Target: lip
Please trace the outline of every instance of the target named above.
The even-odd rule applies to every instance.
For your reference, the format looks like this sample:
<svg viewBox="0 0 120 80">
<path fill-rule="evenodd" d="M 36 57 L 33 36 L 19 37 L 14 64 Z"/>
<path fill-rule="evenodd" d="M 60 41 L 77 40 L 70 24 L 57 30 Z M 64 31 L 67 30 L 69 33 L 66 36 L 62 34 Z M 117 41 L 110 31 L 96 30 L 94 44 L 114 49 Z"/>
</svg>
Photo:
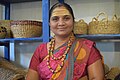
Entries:
<svg viewBox="0 0 120 80">
<path fill-rule="evenodd" d="M 57 28 L 60 29 L 66 29 L 64 28 Z"/>
<path fill-rule="evenodd" d="M 66 29 L 66 27 L 58 27 L 58 29 Z"/>
<path fill-rule="evenodd" d="M 65 30 L 67 28 L 58 28 L 58 30 Z"/>
</svg>

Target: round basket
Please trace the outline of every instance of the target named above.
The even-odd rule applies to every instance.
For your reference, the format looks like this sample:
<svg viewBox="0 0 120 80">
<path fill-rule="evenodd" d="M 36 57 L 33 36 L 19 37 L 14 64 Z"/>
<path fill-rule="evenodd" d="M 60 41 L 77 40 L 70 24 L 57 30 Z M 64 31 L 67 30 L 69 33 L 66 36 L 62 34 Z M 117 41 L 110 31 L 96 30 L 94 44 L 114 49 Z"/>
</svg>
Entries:
<svg viewBox="0 0 120 80">
<path fill-rule="evenodd" d="M 24 20 L 19 20 L 15 21 L 12 21 L 11 24 L 11 30 L 14 38 L 25 38 L 36 37 L 40 37 L 42 34 L 42 22 L 38 21 Z"/>
<path fill-rule="evenodd" d="M 1 26 L 0 27 L 0 38 L 5 38 L 7 33 L 6 28 Z"/>
<path fill-rule="evenodd" d="M 104 13 L 103 12 L 99 14 L 98 15 L 97 17 L 92 19 L 92 20 L 89 24 L 88 30 L 88 34 L 119 34 L 120 32 L 120 23 L 115 14 L 112 19 L 113 20 L 108 20 L 108 16 Z M 105 15 L 103 16 L 106 17 L 101 20 L 97 19 L 102 15 Z"/>
<path fill-rule="evenodd" d="M 88 26 L 88 24 L 83 21 L 85 20 L 82 19 L 80 20 L 75 22 L 74 25 L 74 31 L 73 29 L 74 33 L 75 34 L 87 34 Z"/>
<path fill-rule="evenodd" d="M 1 26 L 6 28 L 7 32 L 5 39 L 6 38 L 11 38 L 12 37 L 11 33 L 10 22 L 13 20 L 0 20 L 0 24 Z"/>
</svg>

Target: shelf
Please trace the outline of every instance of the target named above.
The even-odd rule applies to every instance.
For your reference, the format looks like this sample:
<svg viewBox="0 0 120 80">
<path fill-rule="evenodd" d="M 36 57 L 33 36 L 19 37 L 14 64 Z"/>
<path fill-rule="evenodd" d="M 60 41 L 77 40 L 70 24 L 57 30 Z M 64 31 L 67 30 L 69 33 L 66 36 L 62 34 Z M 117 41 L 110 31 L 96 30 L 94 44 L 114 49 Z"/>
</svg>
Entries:
<svg viewBox="0 0 120 80">
<path fill-rule="evenodd" d="M 95 35 L 76 35 L 76 37 L 80 38 L 84 38 L 92 40 L 107 40 L 116 39 L 116 40 L 120 39 L 120 34 L 97 34 Z"/>
<path fill-rule="evenodd" d="M 80 38 L 84 38 L 92 40 L 107 40 L 116 39 L 116 40 L 120 39 L 120 34 L 97 34 L 95 35 L 76 35 L 76 37 Z M 37 37 L 33 38 L 10 38 L 4 39 L 0 39 L 0 43 L 8 42 L 17 41 L 41 41 L 44 39 L 41 37 Z"/>
<path fill-rule="evenodd" d="M 41 37 L 36 37 L 32 38 L 10 38 L 4 39 L 0 39 L 0 43 L 3 44 L 4 42 L 8 42 L 21 41 L 21 42 L 24 41 L 22 42 L 29 41 L 42 41 L 44 39 Z"/>
<path fill-rule="evenodd" d="M 0 0 L 0 4 L 3 4 L 4 5 L 8 3 L 17 3 L 26 2 L 30 2 L 39 1 L 43 1 L 41 0 Z"/>
<path fill-rule="evenodd" d="M 0 0 L 0 4 L 5 5 L 9 3 L 11 1 L 5 0 Z"/>
<path fill-rule="evenodd" d="M 11 3 L 15 3 L 26 2 L 30 2 L 39 1 L 43 1 L 41 0 L 11 0 Z"/>
</svg>

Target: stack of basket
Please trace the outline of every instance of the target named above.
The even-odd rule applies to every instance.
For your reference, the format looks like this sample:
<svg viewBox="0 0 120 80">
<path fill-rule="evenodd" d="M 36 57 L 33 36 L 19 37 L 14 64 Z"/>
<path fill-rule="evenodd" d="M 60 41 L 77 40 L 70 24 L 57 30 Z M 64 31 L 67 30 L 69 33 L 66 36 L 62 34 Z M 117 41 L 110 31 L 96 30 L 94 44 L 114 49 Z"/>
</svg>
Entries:
<svg viewBox="0 0 120 80">
<path fill-rule="evenodd" d="M 113 20 L 109 20 L 108 17 L 108 15 L 106 13 L 102 12 L 98 14 L 96 18 L 95 16 L 89 24 L 88 30 L 88 34 L 120 34 L 120 22 L 115 14 L 112 19 Z M 100 16 L 102 16 L 103 14 L 104 18 L 100 20 L 99 21 Z"/>
</svg>

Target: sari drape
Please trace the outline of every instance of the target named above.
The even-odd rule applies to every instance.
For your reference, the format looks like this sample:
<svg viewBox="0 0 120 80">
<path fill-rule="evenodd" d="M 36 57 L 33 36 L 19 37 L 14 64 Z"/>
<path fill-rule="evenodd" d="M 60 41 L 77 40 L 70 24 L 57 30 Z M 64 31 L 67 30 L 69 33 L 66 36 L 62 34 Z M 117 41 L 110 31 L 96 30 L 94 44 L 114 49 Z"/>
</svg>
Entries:
<svg viewBox="0 0 120 80">
<path fill-rule="evenodd" d="M 75 46 L 72 46 L 71 50 L 69 52 L 67 55 L 67 56 L 64 62 L 64 66 L 62 68 L 60 72 L 56 73 L 52 73 L 49 69 L 47 65 L 47 60 L 46 60 L 48 56 L 46 55 L 48 55 L 47 48 L 46 44 L 41 44 L 36 50 L 31 60 L 30 65 L 30 69 L 34 69 L 34 70 L 38 71 L 40 78 L 40 80 L 71 80 L 69 79 L 74 80 L 78 80 L 84 76 L 88 75 L 87 74 L 87 66 L 88 66 L 96 61 L 96 60 L 101 59 L 101 56 L 99 52 L 94 46 L 95 46 L 94 42 L 90 41 L 91 40 L 82 39 L 78 39 L 74 42 Z M 63 55 L 66 48 L 66 44 L 65 44 L 61 46 L 55 50 L 53 55 L 56 57 L 60 57 L 59 56 Z M 59 68 L 59 67 L 61 63 L 61 61 L 59 60 L 53 60 L 51 57 L 50 60 L 50 65 L 54 70 L 58 68 Z M 39 60 L 35 65 L 34 61 L 36 62 L 38 59 Z M 72 55 L 70 54 L 73 54 L 73 57 L 71 57 Z M 71 59 L 73 59 L 73 63 L 72 61 Z"/>
</svg>

